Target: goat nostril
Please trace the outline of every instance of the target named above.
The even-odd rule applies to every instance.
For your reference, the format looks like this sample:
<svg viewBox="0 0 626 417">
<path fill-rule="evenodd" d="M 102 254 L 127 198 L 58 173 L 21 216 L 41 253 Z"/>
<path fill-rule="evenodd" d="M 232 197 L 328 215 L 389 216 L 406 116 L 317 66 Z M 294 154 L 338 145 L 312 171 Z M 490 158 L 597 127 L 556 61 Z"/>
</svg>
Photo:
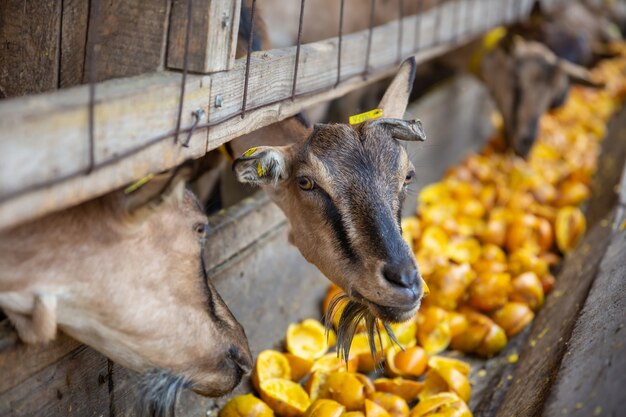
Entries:
<svg viewBox="0 0 626 417">
<path fill-rule="evenodd" d="M 408 288 L 415 287 L 418 283 L 418 276 L 417 269 L 412 266 L 410 268 L 404 267 L 399 267 L 391 265 L 385 265 L 383 268 L 383 275 L 385 279 L 389 282 L 401 287 Z"/>
<path fill-rule="evenodd" d="M 228 355 L 230 359 L 232 359 L 235 364 L 242 370 L 244 374 L 249 374 L 252 369 L 252 365 L 251 360 L 247 355 L 242 354 L 240 350 L 234 345 L 231 345 L 228 351 Z"/>
</svg>

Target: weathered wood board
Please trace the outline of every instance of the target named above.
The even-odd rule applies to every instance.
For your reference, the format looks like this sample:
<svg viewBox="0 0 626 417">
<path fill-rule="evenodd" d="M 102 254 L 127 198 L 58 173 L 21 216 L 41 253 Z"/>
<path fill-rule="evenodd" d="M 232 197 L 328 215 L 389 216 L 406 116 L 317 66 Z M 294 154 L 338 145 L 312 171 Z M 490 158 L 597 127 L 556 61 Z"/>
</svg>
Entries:
<svg viewBox="0 0 626 417">
<path fill-rule="evenodd" d="M 83 80 L 83 75 L 85 67 L 85 50 L 87 39 L 87 35 L 89 16 L 89 2 L 81 0 L 63 0 L 61 31 L 61 50 L 60 55 L 58 88 L 64 88 L 81 84 Z"/>
<path fill-rule="evenodd" d="M 83 82 L 88 82 L 89 78 L 92 47 L 95 51 L 96 80 L 101 81 L 119 77 L 128 77 L 164 69 L 167 31 L 169 20 L 170 0 L 111 0 L 113 1 L 90 2 L 89 29 L 87 41 L 85 69 L 83 76 Z M 96 3 L 99 7 L 99 11 L 94 10 Z"/>
<path fill-rule="evenodd" d="M 234 65 L 240 14 L 241 0 L 192 0 L 192 18 L 187 57 L 187 69 L 192 72 L 207 73 L 228 70 Z M 187 31 L 187 0 L 173 0 L 168 41 L 167 65 L 169 68 L 184 69 L 185 40 Z"/>
<path fill-rule="evenodd" d="M 62 0 L 42 1 L 36 0 L 3 0 L 0 4 L 0 99 L 47 91 L 56 88 L 58 84 L 61 23 L 61 14 Z"/>
<path fill-rule="evenodd" d="M 606 252 L 599 266 L 598 274 L 578 317 L 565 351 L 563 360 L 543 410 L 543 416 L 566 415 L 574 417 L 593 416 L 619 416 L 624 414 L 624 394 L 626 390 L 626 331 L 625 324 L 626 300 L 626 232 L 622 226 L 626 220 L 626 206 L 622 205 L 618 209 L 612 226 L 614 231 Z"/>
</svg>

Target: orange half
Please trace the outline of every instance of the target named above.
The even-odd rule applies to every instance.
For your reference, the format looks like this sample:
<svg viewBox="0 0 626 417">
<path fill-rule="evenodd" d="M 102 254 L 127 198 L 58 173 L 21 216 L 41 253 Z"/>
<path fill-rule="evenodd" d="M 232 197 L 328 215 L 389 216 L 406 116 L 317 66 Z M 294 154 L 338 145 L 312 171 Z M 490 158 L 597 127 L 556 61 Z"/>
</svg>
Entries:
<svg viewBox="0 0 626 417">
<path fill-rule="evenodd" d="M 261 397 L 278 416 L 283 417 L 301 417 L 310 405 L 310 400 L 307 394 L 300 385 L 290 380 L 276 378 L 267 380 L 260 382 L 260 393 Z"/>
<path fill-rule="evenodd" d="M 325 327 L 319 321 L 312 319 L 307 319 L 298 324 L 289 324 L 286 335 L 286 348 L 288 352 L 305 359 L 314 360 L 324 355 L 328 350 Z"/>
</svg>

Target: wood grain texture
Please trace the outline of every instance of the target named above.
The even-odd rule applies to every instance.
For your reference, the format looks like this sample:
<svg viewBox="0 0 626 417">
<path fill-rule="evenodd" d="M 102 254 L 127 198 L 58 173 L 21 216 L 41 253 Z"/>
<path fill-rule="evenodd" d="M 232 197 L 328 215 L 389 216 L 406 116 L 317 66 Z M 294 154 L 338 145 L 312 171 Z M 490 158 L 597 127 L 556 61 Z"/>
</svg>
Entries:
<svg viewBox="0 0 626 417">
<path fill-rule="evenodd" d="M 56 89 L 58 84 L 62 0 L 43 1 L 35 0 L 2 0 L 0 4 L 0 99 L 42 92 Z"/>
<path fill-rule="evenodd" d="M 604 218 L 613 207 L 619 202 L 620 198 L 626 201 L 625 191 L 620 194 L 616 191 L 620 186 L 620 177 L 622 177 L 622 170 L 626 162 L 626 128 L 626 110 L 621 110 L 610 122 L 608 126 L 609 138 L 603 142 L 602 149 L 599 159 L 598 169 L 593 178 L 592 185 L 592 193 L 596 196 L 589 203 L 586 210 L 587 223 L 589 227 Z M 622 178 L 621 187 L 626 188 L 626 183 Z"/>
<path fill-rule="evenodd" d="M 26 214 L 28 218 L 72 205 L 103 194 L 148 174 L 170 168 L 191 157 L 199 157 L 206 152 L 206 130 L 197 131 L 192 135 L 188 149 L 176 144 L 173 137 L 168 137 L 150 146 L 152 139 L 164 132 L 174 132 L 177 120 L 181 75 L 172 73 L 158 73 L 146 76 L 139 76 L 129 81 L 112 80 L 100 85 L 96 90 L 95 123 L 95 164 L 104 163 L 119 154 L 134 149 L 145 147 L 142 152 L 96 170 L 89 175 L 82 175 L 88 166 L 89 146 L 87 130 L 88 124 L 88 98 L 86 86 L 64 90 L 54 94 L 55 100 L 48 100 L 46 95 L 0 102 L 0 195 L 15 192 L 22 186 L 31 186 L 45 181 L 50 178 L 77 175 L 72 181 L 67 181 L 54 188 L 45 188 L 29 194 L 22 195 L 10 202 L 0 205 L 0 224 L 6 226 Z M 182 127 L 189 127 L 193 121 L 192 113 L 199 108 L 206 110 L 209 90 L 200 77 L 187 77 L 186 94 L 181 123 Z M 186 140 L 187 134 L 180 134 L 180 140 Z"/>
<path fill-rule="evenodd" d="M 7 318 L 0 323 L 0 374 L 3 376 L 0 379 L 0 393 L 4 393 L 31 377 L 76 349 L 81 345 L 78 342 L 71 338 L 63 334 L 58 334 L 56 339 L 47 345 L 27 345 L 18 340 L 17 335 Z"/>
<path fill-rule="evenodd" d="M 99 13 L 95 14 L 93 8 L 95 2 L 91 2 L 89 25 L 93 26 L 89 31 L 87 50 L 87 60 L 83 77 L 83 82 L 89 82 L 89 59 L 92 43 L 96 53 L 96 80 L 101 81 L 119 77 L 127 77 L 155 71 L 164 68 L 169 8 L 169 0 L 111 0 L 107 1 L 99 1 Z M 97 43 L 90 35 L 97 31 Z"/>
<path fill-rule="evenodd" d="M 85 416 L 99 416 L 105 414 L 109 403 L 108 392 L 106 359 L 89 348 L 83 346 L 66 355 L 53 364 L 34 374 L 9 390 L 2 393 L 2 401 L 0 401 L 0 416 L 14 417 Z"/>
<path fill-rule="evenodd" d="M 85 63 L 85 58 L 89 12 L 89 2 L 82 0 L 63 0 L 61 32 L 61 47 L 60 60 L 59 89 L 81 84 L 83 80 L 83 75 Z"/>
<path fill-rule="evenodd" d="M 234 65 L 241 1 L 238 0 L 192 0 L 192 20 L 189 41 L 188 64 L 188 71 L 207 73 L 228 70 Z M 187 25 L 187 0 L 173 0 L 168 41 L 168 49 L 167 64 L 169 68 L 178 69 L 183 69 L 185 40 Z"/>
<path fill-rule="evenodd" d="M 259 191 L 251 197 L 244 200 L 227 210 L 222 210 L 209 218 L 210 236 L 206 243 L 205 250 L 205 266 L 210 270 L 224 263 L 235 256 L 243 249 L 257 241 L 261 236 L 280 226 L 284 225 L 287 220 L 282 212 L 269 198 L 265 193 Z"/>
<path fill-rule="evenodd" d="M 564 358 L 543 412 L 545 416 L 564 415 L 573 417 L 594 416 L 617 416 L 624 414 L 624 390 L 626 386 L 626 329 L 624 323 L 624 314 L 626 307 L 626 230 L 619 230 L 620 226 L 626 220 L 625 207 L 621 206 L 620 215 L 614 224 L 614 234 L 599 268 L 598 275 L 578 317 L 566 350 Z"/>
</svg>

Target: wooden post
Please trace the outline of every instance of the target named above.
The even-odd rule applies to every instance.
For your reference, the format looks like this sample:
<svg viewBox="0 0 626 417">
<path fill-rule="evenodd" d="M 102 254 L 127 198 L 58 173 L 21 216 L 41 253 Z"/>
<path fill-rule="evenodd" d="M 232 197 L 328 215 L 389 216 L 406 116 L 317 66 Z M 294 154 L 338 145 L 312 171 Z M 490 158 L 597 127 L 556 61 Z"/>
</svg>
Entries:
<svg viewBox="0 0 626 417">
<path fill-rule="evenodd" d="M 168 47 L 168 56 L 167 67 L 174 69 L 183 69 L 185 42 L 187 23 L 187 2 L 192 1 L 192 19 L 189 37 L 188 70 L 199 73 L 208 73 L 222 71 L 232 68 L 234 64 L 241 2 L 237 0 L 174 0 L 172 7 Z"/>
</svg>

